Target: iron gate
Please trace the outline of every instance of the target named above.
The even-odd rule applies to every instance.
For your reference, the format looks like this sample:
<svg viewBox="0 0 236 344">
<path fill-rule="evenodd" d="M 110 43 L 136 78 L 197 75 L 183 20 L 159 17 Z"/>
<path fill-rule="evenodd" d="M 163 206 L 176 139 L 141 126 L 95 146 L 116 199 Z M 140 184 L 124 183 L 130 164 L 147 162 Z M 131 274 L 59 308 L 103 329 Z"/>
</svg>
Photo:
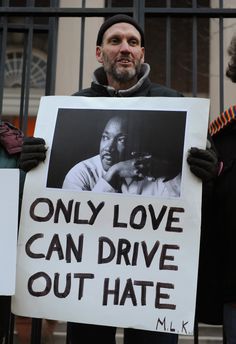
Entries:
<svg viewBox="0 0 236 344">
<path fill-rule="evenodd" d="M 29 108 L 32 86 L 32 67 L 34 43 L 36 35 L 46 37 L 47 44 L 44 48 L 46 56 L 45 67 L 45 79 L 40 86 L 46 96 L 55 94 L 55 87 L 57 52 L 57 46 L 58 24 L 59 18 L 66 17 L 70 18 L 75 17 L 81 18 L 81 52 L 79 61 L 80 73 L 78 88 L 82 88 L 83 80 L 85 29 L 86 19 L 92 17 L 106 17 L 118 13 L 123 13 L 134 16 L 147 32 L 147 22 L 152 23 L 154 19 L 163 22 L 162 30 L 165 34 L 162 38 L 164 60 L 163 64 L 164 70 L 162 82 L 171 87 L 175 73 L 175 67 L 172 59 L 173 29 L 172 25 L 175 20 L 188 20 L 188 24 L 191 29 L 191 46 L 187 48 L 190 52 L 189 67 L 191 78 L 185 82 L 190 86 L 185 91 L 192 96 L 199 96 L 199 52 L 199 22 L 204 19 L 207 24 L 213 19 L 217 20 L 219 32 L 219 109 L 223 111 L 224 105 L 224 19 L 236 17 L 236 8 L 227 7 L 223 0 L 213 0 L 216 7 L 210 8 L 211 0 L 131 0 L 111 0 L 105 1 L 105 8 L 89 7 L 86 0 L 82 0 L 81 7 L 59 7 L 59 0 L 2 0 L 0 7 L 0 45 L 1 49 L 0 58 L 0 113 L 5 116 L 3 109 L 8 70 L 6 60 L 17 62 L 20 58 L 20 78 L 17 85 L 19 89 L 19 105 L 18 109 L 19 125 L 25 133 L 27 132 Z M 31 343 L 36 344 L 41 343 L 41 320 L 33 319 L 32 324 Z M 9 43 L 13 34 L 22 36 L 20 51 L 14 55 L 8 55 Z M 5 343 L 13 343 L 14 325 L 14 316 L 12 316 L 10 330 Z M 154 47 L 147 46 L 147 50 L 150 57 Z M 200 88 L 202 87 L 207 95 L 207 86 L 202 86 L 200 81 Z M 196 326 L 195 343 L 198 343 L 197 327 Z"/>
</svg>

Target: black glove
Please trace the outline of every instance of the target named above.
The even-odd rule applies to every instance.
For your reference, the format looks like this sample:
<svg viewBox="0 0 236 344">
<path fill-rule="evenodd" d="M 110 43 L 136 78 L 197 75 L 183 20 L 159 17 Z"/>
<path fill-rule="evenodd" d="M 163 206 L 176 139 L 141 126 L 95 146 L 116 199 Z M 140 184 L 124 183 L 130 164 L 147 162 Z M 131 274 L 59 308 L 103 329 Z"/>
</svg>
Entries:
<svg viewBox="0 0 236 344">
<path fill-rule="evenodd" d="M 192 147 L 189 152 L 189 157 L 188 155 L 187 161 L 190 167 L 191 172 L 198 177 L 204 182 L 207 182 L 217 177 L 219 169 L 219 165 L 217 155 L 213 148 L 200 149 L 195 147 Z"/>
<path fill-rule="evenodd" d="M 30 171 L 30 170 L 38 165 L 40 161 L 44 161 L 46 157 L 46 152 L 47 148 L 46 148 L 44 139 L 40 138 L 30 137 L 26 137 L 23 142 L 22 149 L 20 157 L 19 166 L 19 168 L 26 172 Z"/>
</svg>

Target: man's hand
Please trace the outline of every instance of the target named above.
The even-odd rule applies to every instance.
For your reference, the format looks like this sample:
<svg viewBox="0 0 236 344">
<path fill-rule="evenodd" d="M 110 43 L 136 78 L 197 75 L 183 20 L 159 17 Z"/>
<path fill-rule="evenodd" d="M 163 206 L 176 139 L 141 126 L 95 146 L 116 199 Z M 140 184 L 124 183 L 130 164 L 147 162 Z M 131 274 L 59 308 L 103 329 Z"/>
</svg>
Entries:
<svg viewBox="0 0 236 344">
<path fill-rule="evenodd" d="M 217 155 L 215 151 L 211 148 L 201 149 L 194 147 L 192 147 L 189 152 L 189 157 L 188 155 L 187 161 L 190 167 L 191 172 L 194 174 L 204 182 L 207 182 L 217 177 L 219 171 L 219 167 Z"/>
<path fill-rule="evenodd" d="M 133 152 L 130 154 L 134 157 L 133 162 L 133 166 L 135 167 L 136 171 L 136 176 L 143 179 L 144 178 L 148 178 L 148 180 L 153 181 L 154 181 L 158 178 L 162 177 L 166 177 L 166 162 L 157 159 L 147 152 L 145 153 L 141 153 Z"/>
<path fill-rule="evenodd" d="M 145 176 L 147 165 L 150 158 L 149 156 L 145 156 L 137 158 L 136 158 L 124 161 L 122 161 L 114 165 L 114 168 L 116 172 L 120 178 L 130 178 L 143 179 Z"/>
<path fill-rule="evenodd" d="M 145 177 L 150 181 L 154 181 L 159 178 L 164 178 L 164 182 L 165 181 L 172 179 L 177 176 L 180 172 L 177 163 L 174 161 L 172 161 L 161 159 L 156 158 L 156 157 L 149 153 L 145 153 L 139 154 L 135 152 L 132 152 L 132 156 L 136 157 L 137 158 L 137 162 L 136 162 L 138 169 L 138 170 L 142 175 L 144 179 Z"/>
<path fill-rule="evenodd" d="M 113 188 L 118 189 L 122 183 L 122 179 L 127 178 L 138 179 L 142 179 L 146 177 L 145 172 L 149 163 L 151 157 L 152 156 L 148 154 L 144 154 L 141 156 L 135 157 L 129 160 L 121 161 L 117 163 L 110 167 L 110 168 L 105 175 L 104 178 Z"/>
<path fill-rule="evenodd" d="M 26 137 L 23 142 L 21 155 L 20 156 L 19 166 L 23 171 L 27 172 L 38 165 L 40 161 L 44 161 L 46 157 L 46 152 L 47 148 L 46 148 L 44 139 L 40 138 L 30 137 Z"/>
</svg>

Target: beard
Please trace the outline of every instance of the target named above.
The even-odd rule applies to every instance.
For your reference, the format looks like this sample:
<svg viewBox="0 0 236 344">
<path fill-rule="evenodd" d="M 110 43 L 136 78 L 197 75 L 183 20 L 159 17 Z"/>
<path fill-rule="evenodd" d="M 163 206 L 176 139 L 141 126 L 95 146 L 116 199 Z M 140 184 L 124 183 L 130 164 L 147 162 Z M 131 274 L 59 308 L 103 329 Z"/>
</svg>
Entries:
<svg viewBox="0 0 236 344">
<path fill-rule="evenodd" d="M 124 83 L 130 81 L 134 79 L 139 75 L 141 67 L 141 62 L 139 61 L 137 61 L 135 65 L 132 67 L 126 67 L 128 68 L 123 67 L 119 67 L 114 63 L 110 63 L 107 58 L 108 57 L 104 56 L 104 65 L 103 63 L 104 70 L 106 73 L 111 75 L 114 80 L 119 82 Z"/>
</svg>

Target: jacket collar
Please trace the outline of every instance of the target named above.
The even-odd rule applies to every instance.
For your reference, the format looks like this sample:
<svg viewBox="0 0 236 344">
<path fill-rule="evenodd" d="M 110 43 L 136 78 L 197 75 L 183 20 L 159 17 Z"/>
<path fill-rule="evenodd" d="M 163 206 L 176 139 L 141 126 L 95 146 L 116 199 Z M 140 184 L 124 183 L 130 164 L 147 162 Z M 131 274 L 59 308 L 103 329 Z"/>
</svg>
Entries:
<svg viewBox="0 0 236 344">
<path fill-rule="evenodd" d="M 232 106 L 223 112 L 215 119 L 210 123 L 209 127 L 209 131 L 211 135 L 212 136 L 216 134 L 222 129 L 231 123 L 236 120 L 236 105 L 234 105 Z"/>
<path fill-rule="evenodd" d="M 103 86 L 106 89 L 110 96 L 114 96 L 114 95 L 118 96 L 125 97 L 132 95 L 132 94 L 140 89 L 143 84 L 148 78 L 150 72 L 150 68 L 149 64 L 145 63 L 143 64 L 142 64 L 140 73 L 138 81 L 135 85 L 128 89 L 124 90 L 116 90 L 112 87 L 107 85 L 107 80 L 105 72 L 103 67 L 98 67 L 100 68 L 96 69 L 93 75 L 93 83 L 97 85 Z"/>
</svg>

